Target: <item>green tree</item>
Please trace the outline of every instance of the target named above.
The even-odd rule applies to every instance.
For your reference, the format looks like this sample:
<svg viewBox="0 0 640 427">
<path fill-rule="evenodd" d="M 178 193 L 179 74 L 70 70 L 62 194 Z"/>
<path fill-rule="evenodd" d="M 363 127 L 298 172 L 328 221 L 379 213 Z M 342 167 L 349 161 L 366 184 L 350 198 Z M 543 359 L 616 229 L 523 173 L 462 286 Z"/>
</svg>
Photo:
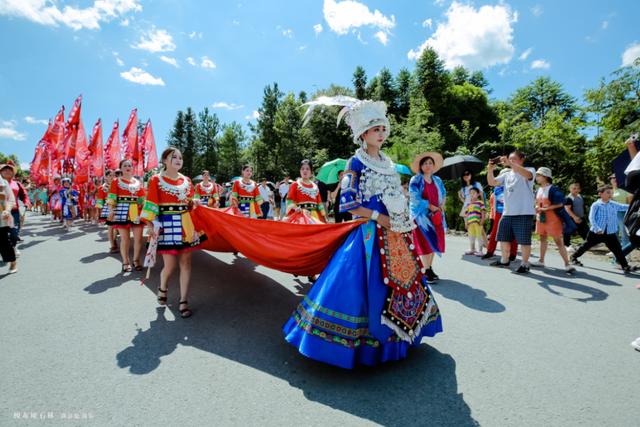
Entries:
<svg viewBox="0 0 640 427">
<path fill-rule="evenodd" d="M 219 159 L 218 174 L 221 180 L 228 180 L 240 174 L 243 158 L 242 148 L 246 137 L 241 125 L 235 122 L 222 126 L 222 133 L 219 140 Z"/>
<path fill-rule="evenodd" d="M 363 67 L 357 66 L 353 74 L 352 80 L 354 88 L 355 94 L 356 99 L 366 99 L 367 93 L 367 80 L 366 73 Z"/>
<path fill-rule="evenodd" d="M 211 114 L 206 106 L 198 115 L 197 132 L 199 152 L 195 162 L 195 168 L 198 173 L 205 169 L 210 170 L 212 174 L 216 174 L 219 166 L 218 144 L 219 134 L 221 127 L 219 119 L 215 113 Z"/>
<path fill-rule="evenodd" d="M 406 68 L 402 68 L 396 77 L 397 86 L 397 90 L 395 103 L 397 111 L 397 119 L 402 122 L 408 117 L 411 99 L 412 79 L 412 75 Z"/>
</svg>

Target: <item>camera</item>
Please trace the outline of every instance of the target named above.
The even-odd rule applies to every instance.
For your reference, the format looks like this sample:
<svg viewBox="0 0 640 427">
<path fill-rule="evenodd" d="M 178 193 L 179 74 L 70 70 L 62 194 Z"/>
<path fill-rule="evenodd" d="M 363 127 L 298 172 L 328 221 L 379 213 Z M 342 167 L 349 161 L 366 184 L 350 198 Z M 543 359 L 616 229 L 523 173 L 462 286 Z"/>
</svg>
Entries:
<svg viewBox="0 0 640 427">
<path fill-rule="evenodd" d="M 494 157 L 489 160 L 490 165 L 491 164 L 495 164 L 494 165 L 499 163 L 500 161 L 501 156 L 496 156 L 498 157 Z"/>
</svg>

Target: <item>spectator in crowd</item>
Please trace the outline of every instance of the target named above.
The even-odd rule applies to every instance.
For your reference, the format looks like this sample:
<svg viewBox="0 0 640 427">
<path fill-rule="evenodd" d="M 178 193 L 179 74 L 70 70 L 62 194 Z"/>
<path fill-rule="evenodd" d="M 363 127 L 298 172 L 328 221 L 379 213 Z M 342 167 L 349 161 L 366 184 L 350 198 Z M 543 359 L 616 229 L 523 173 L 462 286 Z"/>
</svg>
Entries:
<svg viewBox="0 0 640 427">
<path fill-rule="evenodd" d="M 263 178 L 258 188 L 259 192 L 262 199 L 261 210 L 262 214 L 261 219 L 268 219 L 271 206 L 273 203 L 273 193 L 269 187 L 267 183 L 267 179 Z"/>
<path fill-rule="evenodd" d="M 339 223 L 349 221 L 352 219 L 352 215 L 349 211 L 344 212 L 340 212 L 341 186 L 342 179 L 344 175 L 344 171 L 340 171 L 338 176 L 339 180 L 338 184 L 335 189 L 332 193 L 333 207 L 334 219 L 335 223 Z"/>
<path fill-rule="evenodd" d="M 471 171 L 467 170 L 463 172 L 461 180 L 461 188 L 458 193 L 458 198 L 463 204 L 462 208 L 460 212 L 460 216 L 464 218 L 466 214 L 466 208 L 469 203 L 471 198 L 470 193 L 471 188 L 475 188 L 479 190 L 480 194 L 480 200 L 484 203 L 484 195 L 482 185 L 478 182 L 474 180 L 473 176 Z"/>
<path fill-rule="evenodd" d="M 287 197 L 290 185 L 290 178 L 288 174 L 284 179 L 277 184 L 277 189 L 280 196 L 280 206 L 279 219 L 282 219 L 286 214 L 286 205 Z"/>
<path fill-rule="evenodd" d="M 464 253 L 467 255 L 471 255 L 482 256 L 482 248 L 485 244 L 482 231 L 486 215 L 486 209 L 484 203 L 480 200 L 481 194 L 477 188 L 474 187 L 470 189 L 470 199 L 465 214 L 465 227 L 467 230 L 470 245 L 470 249 Z"/>
<path fill-rule="evenodd" d="M 14 247 L 21 241 L 20 236 L 21 217 L 20 210 L 20 202 L 25 206 L 31 206 L 27 194 L 27 193 L 22 184 L 18 180 L 14 179 L 17 169 L 13 162 L 10 159 L 6 164 L 0 165 L 0 175 L 6 180 L 14 195 L 15 201 L 16 202 L 11 211 L 11 213 L 13 220 L 13 226 L 11 229 L 11 237 Z M 16 247 L 15 251 L 17 256 L 20 256 L 20 251 Z"/>
<path fill-rule="evenodd" d="M 530 269 L 529 260 L 531 249 L 531 241 L 533 220 L 535 213 L 533 189 L 533 183 L 536 169 L 524 166 L 525 154 L 519 151 L 514 151 L 508 156 L 502 156 L 497 160 L 502 164 L 512 170 L 495 178 L 494 173 L 497 161 L 491 160 L 488 165 L 487 178 L 490 186 L 504 186 L 505 198 L 503 215 L 500 221 L 497 239 L 501 245 L 501 259 L 489 264 L 498 267 L 508 267 L 510 263 L 509 258 L 511 242 L 514 238 L 522 248 L 522 261 L 516 272 L 521 273 L 528 273 Z"/>
<path fill-rule="evenodd" d="M 488 238 L 487 252 L 482 257 L 482 259 L 488 259 L 493 257 L 497 246 L 497 239 L 498 226 L 503 214 L 504 206 L 504 186 L 496 186 L 493 190 L 490 199 L 490 217 L 491 223 L 489 239 Z M 511 242 L 509 258 L 509 261 L 515 261 L 517 254 L 517 243 L 514 238 Z M 499 176 L 508 172 L 511 170 L 506 168 L 501 170 Z"/>
<path fill-rule="evenodd" d="M 14 243 L 11 236 L 11 231 L 13 227 L 13 223 L 14 219 L 11 212 L 16 204 L 14 194 L 10 187 L 8 182 L 0 175 L 0 254 L 2 261 L 9 264 L 9 274 L 17 273 L 17 263 Z"/>
<path fill-rule="evenodd" d="M 618 187 L 617 179 L 614 173 L 609 178 L 611 186 L 613 191 L 612 196 L 612 200 L 618 203 L 625 204 L 630 204 L 634 195 Z M 625 226 L 624 225 L 624 218 L 627 211 L 618 211 L 618 234 L 622 248 L 629 244 L 629 235 Z"/>
<path fill-rule="evenodd" d="M 575 268 L 570 264 L 567 252 L 562 240 L 563 236 L 563 223 L 558 211 L 562 212 L 565 198 L 561 191 L 554 185 L 552 185 L 552 171 L 546 167 L 540 167 L 536 172 L 536 182 L 540 186 L 536 194 L 536 232 L 540 238 L 540 253 L 539 260 L 533 263 L 531 266 L 545 268 L 545 257 L 548 246 L 548 236 L 553 239 L 564 262 L 566 274 L 571 274 L 575 273 Z"/>
<path fill-rule="evenodd" d="M 571 252 L 571 236 L 577 233 L 583 240 L 585 240 L 589 230 L 588 224 L 586 218 L 585 205 L 584 200 L 580 193 L 581 191 L 581 184 L 576 182 L 571 184 L 569 188 L 570 194 L 565 198 L 564 205 L 565 210 L 576 225 L 576 231 L 569 233 L 567 232 L 563 233 L 564 245 L 567 250 Z"/>
<path fill-rule="evenodd" d="M 617 211 L 626 211 L 629 205 L 616 202 L 611 200 L 613 191 L 611 186 L 605 185 L 598 189 L 599 200 L 593 203 L 590 209 L 589 218 L 591 226 L 586 240 L 571 257 L 572 262 L 576 265 L 583 265 L 578 259 L 588 250 L 597 244 L 604 243 L 617 259 L 626 274 L 632 271 L 625 257 L 622 253 L 622 249 L 617 235 L 618 229 Z"/>
</svg>

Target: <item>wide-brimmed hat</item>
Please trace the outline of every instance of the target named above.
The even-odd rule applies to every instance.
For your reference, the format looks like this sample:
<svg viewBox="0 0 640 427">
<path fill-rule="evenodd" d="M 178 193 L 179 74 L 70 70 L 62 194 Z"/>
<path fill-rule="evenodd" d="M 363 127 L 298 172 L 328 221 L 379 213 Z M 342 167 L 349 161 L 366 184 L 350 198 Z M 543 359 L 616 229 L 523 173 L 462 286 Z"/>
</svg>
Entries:
<svg viewBox="0 0 640 427">
<path fill-rule="evenodd" d="M 424 158 L 429 157 L 433 159 L 434 163 L 434 168 L 433 173 L 437 172 L 441 168 L 443 164 L 443 158 L 441 154 L 437 152 L 425 152 L 416 156 L 411 164 L 411 168 L 413 172 L 417 174 L 421 173 L 420 164 Z"/>
<path fill-rule="evenodd" d="M 16 172 L 17 174 L 17 168 L 13 162 L 12 160 L 8 160 L 6 163 L 2 164 L 0 164 L 0 171 L 8 167 L 12 169 L 15 175 Z"/>
<path fill-rule="evenodd" d="M 537 175 L 539 175 L 552 179 L 552 172 L 550 168 L 544 167 L 540 167 L 536 172 Z"/>
</svg>

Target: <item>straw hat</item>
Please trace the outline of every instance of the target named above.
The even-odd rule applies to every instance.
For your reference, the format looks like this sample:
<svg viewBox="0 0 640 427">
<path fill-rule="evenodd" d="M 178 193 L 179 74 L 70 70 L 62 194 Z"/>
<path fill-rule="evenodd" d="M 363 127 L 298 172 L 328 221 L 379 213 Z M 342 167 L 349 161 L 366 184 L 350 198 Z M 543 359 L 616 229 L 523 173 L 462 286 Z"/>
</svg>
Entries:
<svg viewBox="0 0 640 427">
<path fill-rule="evenodd" d="M 443 163 L 443 158 L 441 154 L 437 152 L 425 152 L 416 156 L 411 164 L 411 168 L 413 172 L 417 174 L 421 172 L 420 167 L 420 163 L 425 157 L 429 157 L 433 159 L 434 163 L 434 168 L 433 173 L 435 173 L 442 167 Z"/>
<path fill-rule="evenodd" d="M 1 164 L 0 167 L 0 171 L 8 167 L 12 169 L 15 175 L 16 172 L 17 174 L 17 169 L 15 165 L 12 160 L 8 160 L 5 164 Z"/>
</svg>

